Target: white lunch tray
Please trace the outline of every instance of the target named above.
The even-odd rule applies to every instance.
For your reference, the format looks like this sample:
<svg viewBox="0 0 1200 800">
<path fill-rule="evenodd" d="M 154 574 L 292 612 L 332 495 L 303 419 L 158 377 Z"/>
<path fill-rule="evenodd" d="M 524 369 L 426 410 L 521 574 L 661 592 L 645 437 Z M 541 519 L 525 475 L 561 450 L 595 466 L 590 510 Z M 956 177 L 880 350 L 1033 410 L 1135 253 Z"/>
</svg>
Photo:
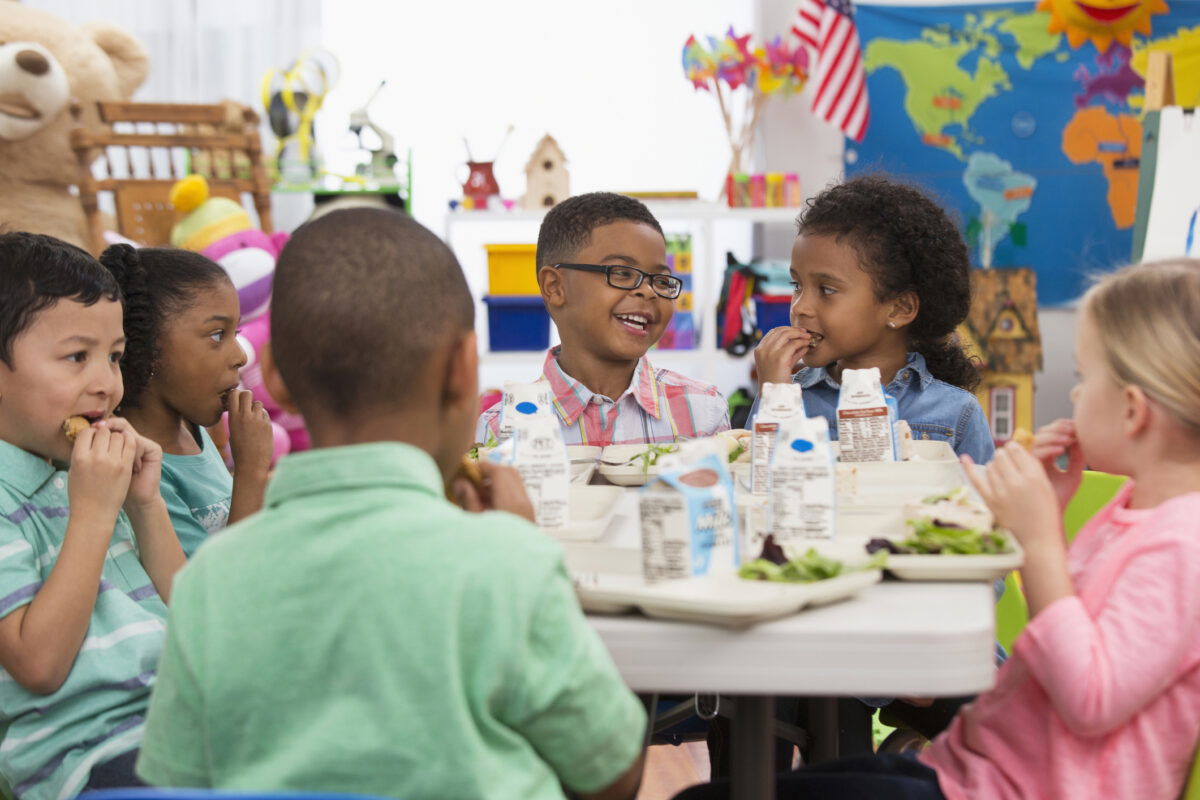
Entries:
<svg viewBox="0 0 1200 800">
<path fill-rule="evenodd" d="M 806 607 L 826 604 L 849 597 L 879 581 L 881 577 L 880 570 L 854 571 L 831 579 L 806 584 L 795 584 L 741 579 L 735 575 L 710 576 L 673 580 L 647 585 L 639 575 L 600 573 L 575 573 L 576 591 L 582 607 L 587 612 L 604 614 L 623 613 L 638 609 L 650 617 L 705 623 L 730 627 L 744 627 L 795 613 Z"/>
<path fill-rule="evenodd" d="M 557 539 L 565 541 L 594 541 L 602 537 L 609 525 L 623 492 L 622 488 L 615 486 L 601 486 L 579 485 L 573 482 L 568 491 L 568 506 L 569 520 L 566 526 L 556 529 L 546 529 L 546 533 Z"/>
<path fill-rule="evenodd" d="M 1002 578 L 1009 572 L 1023 565 L 1024 553 L 1014 536 L 1007 534 L 1013 552 L 991 555 L 904 555 L 888 554 L 885 569 L 897 578 L 912 581 L 990 581 Z M 811 546 L 823 555 L 841 560 L 850 565 L 872 557 L 864 550 L 868 540 L 875 537 L 901 539 L 908 535 L 903 526 L 898 534 L 895 529 L 887 533 L 878 533 L 872 536 L 839 535 L 837 540 L 826 542 L 800 542 L 789 546 L 788 550 L 795 550 L 797 555 Z"/>
</svg>

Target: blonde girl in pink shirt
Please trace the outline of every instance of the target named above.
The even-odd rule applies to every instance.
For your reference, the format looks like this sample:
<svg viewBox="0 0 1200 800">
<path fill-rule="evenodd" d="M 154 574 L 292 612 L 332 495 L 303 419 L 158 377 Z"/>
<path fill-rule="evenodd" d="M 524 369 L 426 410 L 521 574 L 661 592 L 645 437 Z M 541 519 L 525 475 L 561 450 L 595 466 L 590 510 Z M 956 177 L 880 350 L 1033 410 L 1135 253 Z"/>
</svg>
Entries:
<svg viewBox="0 0 1200 800">
<path fill-rule="evenodd" d="M 978 696 L 917 759 L 891 755 L 839 760 L 780 776 L 778 797 L 897 800 L 1053 800 L 1089 799 L 1172 800 L 1179 796 L 1200 738 L 1200 260 L 1179 260 L 1128 267 L 1100 281 L 1083 297 L 1075 347 L 1078 381 L 1072 393 L 1074 420 L 1060 420 L 1038 431 L 1032 454 L 1010 442 L 984 470 L 964 458 L 969 476 L 1002 525 L 1012 531 L 1027 553 L 1021 572 L 1031 618 L 990 691 Z M 1131 477 L 1118 495 L 1066 547 L 1061 511 L 1079 487 L 1083 466 Z M 683 794 L 687 799 L 724 796 L 725 787 L 709 786 Z M 1054 462 L 1066 454 L 1065 471 Z"/>
</svg>

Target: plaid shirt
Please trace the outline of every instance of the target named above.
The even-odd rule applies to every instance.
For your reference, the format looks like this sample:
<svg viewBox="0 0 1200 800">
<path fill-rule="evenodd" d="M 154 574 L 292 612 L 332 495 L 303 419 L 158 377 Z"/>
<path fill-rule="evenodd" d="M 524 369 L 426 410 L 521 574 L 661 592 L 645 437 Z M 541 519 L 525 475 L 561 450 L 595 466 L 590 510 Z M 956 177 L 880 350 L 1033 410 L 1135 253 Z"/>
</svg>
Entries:
<svg viewBox="0 0 1200 800">
<path fill-rule="evenodd" d="M 546 381 L 552 390 L 554 407 L 560 418 L 566 444 L 605 446 L 612 444 L 657 443 L 710 436 L 730 428 L 727 403 L 714 386 L 692 380 L 669 370 L 653 368 L 645 356 L 639 360 L 628 389 L 617 400 L 595 393 L 563 371 L 558 362 L 559 347 L 548 351 L 540 381 Z M 485 441 L 488 434 L 498 436 L 500 403 L 483 412 L 477 424 L 476 441 Z"/>
</svg>

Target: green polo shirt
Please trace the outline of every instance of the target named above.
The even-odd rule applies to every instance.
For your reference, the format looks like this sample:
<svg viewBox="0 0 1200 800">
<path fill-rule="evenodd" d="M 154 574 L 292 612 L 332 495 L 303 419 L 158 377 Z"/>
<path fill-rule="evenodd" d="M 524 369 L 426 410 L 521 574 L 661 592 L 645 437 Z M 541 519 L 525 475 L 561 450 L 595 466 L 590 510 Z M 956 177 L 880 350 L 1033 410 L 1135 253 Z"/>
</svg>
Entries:
<svg viewBox="0 0 1200 800">
<path fill-rule="evenodd" d="M 233 479 L 216 446 L 204 428 L 196 428 L 201 453 L 194 455 L 164 454 L 160 490 L 185 555 L 190 558 L 209 535 L 223 529 L 227 523 L 230 509 Z"/>
<path fill-rule="evenodd" d="M 0 772 L 22 800 L 51 800 L 75 796 L 86 782 L 92 766 L 137 748 L 164 635 L 166 609 L 137 556 L 133 532 L 123 511 L 118 516 L 102 572 L 88 633 L 65 683 L 51 695 L 38 695 L 24 689 L 8 674 L 0 669 Z M 36 456 L 0 440 L 0 618 L 31 602 L 54 566 L 65 535 L 69 514 L 66 472 Z"/>
<path fill-rule="evenodd" d="M 405 444 L 375 443 L 290 454 L 279 463 L 262 512 L 232 526 L 201 549 L 175 580 L 163 660 L 138 765 L 139 774 L 151 784 L 253 791 L 283 790 L 338 791 L 406 798 L 562 799 L 561 782 L 585 793 L 601 789 L 629 768 L 641 748 L 645 719 L 641 704 L 623 684 L 600 640 L 585 623 L 556 543 L 525 521 L 504 513 L 469 514 L 446 502 L 437 465 L 425 452 Z"/>
</svg>

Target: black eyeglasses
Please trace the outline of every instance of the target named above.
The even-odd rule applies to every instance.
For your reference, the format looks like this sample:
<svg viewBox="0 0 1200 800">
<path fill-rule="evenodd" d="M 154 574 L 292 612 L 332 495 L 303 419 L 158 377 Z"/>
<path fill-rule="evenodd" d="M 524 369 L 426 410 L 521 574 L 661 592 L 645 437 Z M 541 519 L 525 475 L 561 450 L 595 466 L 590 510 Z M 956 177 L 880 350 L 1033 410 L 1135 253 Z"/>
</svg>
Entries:
<svg viewBox="0 0 1200 800">
<path fill-rule="evenodd" d="M 571 269 L 605 274 L 609 286 L 625 290 L 632 290 L 641 286 L 644 280 L 648 279 L 652 290 L 661 297 L 671 300 L 678 298 L 682 292 L 683 282 L 680 278 L 666 273 L 649 273 L 634 267 L 619 265 L 564 264 L 553 264 L 553 268 Z"/>
</svg>

